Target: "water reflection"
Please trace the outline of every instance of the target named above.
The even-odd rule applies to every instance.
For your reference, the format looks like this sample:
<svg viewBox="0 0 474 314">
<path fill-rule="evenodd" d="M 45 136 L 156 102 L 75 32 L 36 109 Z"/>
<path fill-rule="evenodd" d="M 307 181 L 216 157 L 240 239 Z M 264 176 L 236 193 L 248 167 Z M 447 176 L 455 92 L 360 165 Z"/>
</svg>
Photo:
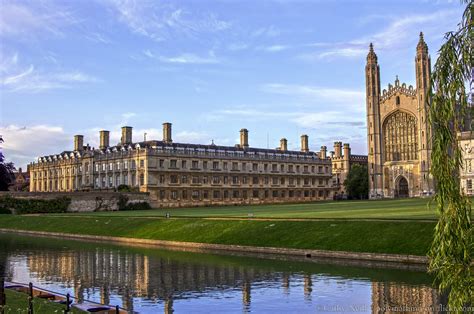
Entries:
<svg viewBox="0 0 474 314">
<path fill-rule="evenodd" d="M 376 313 L 393 312 L 398 309 L 426 311 L 437 312 L 437 305 L 445 302 L 430 285 L 432 279 L 422 272 L 413 272 L 402 270 L 377 270 L 343 266 L 261 259 L 122 247 L 93 243 L 86 243 L 53 239 L 38 239 L 20 236 L 0 235 L 0 263 L 6 265 L 5 276 L 7 280 L 25 282 L 30 281 L 51 289 L 71 293 L 79 300 L 89 299 L 108 304 L 118 304 L 132 311 L 148 313 L 197 312 L 350 312 L 369 312 Z"/>
</svg>

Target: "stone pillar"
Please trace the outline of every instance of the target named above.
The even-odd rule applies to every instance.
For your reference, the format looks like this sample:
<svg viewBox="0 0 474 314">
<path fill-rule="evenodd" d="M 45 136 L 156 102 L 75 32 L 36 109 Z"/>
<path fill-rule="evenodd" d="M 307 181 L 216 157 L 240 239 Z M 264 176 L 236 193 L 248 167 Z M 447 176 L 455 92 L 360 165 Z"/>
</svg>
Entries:
<svg viewBox="0 0 474 314">
<path fill-rule="evenodd" d="M 305 135 L 301 135 L 301 151 L 304 152 L 309 152 L 308 135 L 304 134 Z"/>
</svg>

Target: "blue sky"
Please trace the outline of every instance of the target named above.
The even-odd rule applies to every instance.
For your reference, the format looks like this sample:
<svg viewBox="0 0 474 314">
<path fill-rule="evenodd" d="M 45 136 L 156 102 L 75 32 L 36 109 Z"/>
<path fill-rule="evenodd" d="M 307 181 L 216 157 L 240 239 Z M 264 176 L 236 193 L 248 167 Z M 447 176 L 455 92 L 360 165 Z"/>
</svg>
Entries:
<svg viewBox="0 0 474 314">
<path fill-rule="evenodd" d="M 459 1 L 357 1 L 225 0 L 149 1 L 144 0 L 20 1 L 0 0 L 0 133 L 4 138 L 3 149 L 7 158 L 22 167 L 38 156 L 73 149 L 73 134 L 84 134 L 86 143 L 97 146 L 99 129 L 110 129 L 112 143 L 118 142 L 121 125 L 134 126 L 134 141 L 142 140 L 146 131 L 148 139 L 162 139 L 161 123 L 173 122 L 173 140 L 179 142 L 236 145 L 240 128 L 249 128 L 249 143 L 255 147 L 277 147 L 281 137 L 286 137 L 290 149 L 299 149 L 299 135 L 309 134 L 311 150 L 326 144 L 331 151 L 334 141 L 350 142 L 354 153 L 366 153 L 364 66 L 369 43 L 373 42 L 379 58 L 382 87 L 387 86 L 398 74 L 401 82 L 414 85 L 414 58 L 419 32 L 423 31 L 434 63 L 445 32 L 455 29 L 462 13 Z"/>
</svg>

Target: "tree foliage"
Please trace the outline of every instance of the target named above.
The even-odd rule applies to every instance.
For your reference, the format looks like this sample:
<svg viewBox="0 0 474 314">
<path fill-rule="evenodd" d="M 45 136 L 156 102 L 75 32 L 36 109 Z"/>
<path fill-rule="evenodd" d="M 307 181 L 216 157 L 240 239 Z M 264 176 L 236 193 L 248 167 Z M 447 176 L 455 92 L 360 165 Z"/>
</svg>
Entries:
<svg viewBox="0 0 474 314">
<path fill-rule="evenodd" d="M 472 259 L 474 241 L 471 220 L 471 206 L 469 200 L 462 192 L 460 182 L 459 172 L 462 166 L 462 149 L 457 142 L 457 135 L 465 126 L 465 118 L 470 110 L 467 89 L 468 82 L 472 83 L 471 72 L 473 68 L 472 35 L 472 15 L 473 5 L 471 1 L 466 1 L 467 5 L 457 31 L 447 33 L 445 37 L 446 41 L 440 49 L 438 58 L 434 68 L 430 89 L 429 117 L 432 127 L 432 139 L 431 172 L 436 183 L 436 194 L 434 198 L 440 217 L 435 230 L 434 239 L 429 253 L 430 261 L 429 270 L 435 273 L 439 288 L 449 294 L 449 308 L 455 312 L 463 312 L 463 306 L 474 304 L 473 293 L 474 285 Z"/>
<path fill-rule="evenodd" d="M 13 163 L 5 161 L 5 156 L 4 156 L 2 151 L 0 149 L 0 191 L 7 191 L 9 186 L 13 181 L 14 180 L 14 176 L 13 172 L 15 169 Z M 0 135 L 0 143 L 4 142 L 2 137 Z"/>
<path fill-rule="evenodd" d="M 365 199 L 368 197 L 369 185 L 369 179 L 367 166 L 364 165 L 354 164 L 351 168 L 346 179 L 343 184 L 344 184 L 347 193 L 350 199 Z"/>
</svg>

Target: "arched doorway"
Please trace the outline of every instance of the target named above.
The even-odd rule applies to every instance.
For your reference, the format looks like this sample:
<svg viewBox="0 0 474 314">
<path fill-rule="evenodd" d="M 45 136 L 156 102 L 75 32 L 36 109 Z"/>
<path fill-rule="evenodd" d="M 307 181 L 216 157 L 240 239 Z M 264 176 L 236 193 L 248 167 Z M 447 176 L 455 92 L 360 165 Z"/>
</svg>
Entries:
<svg viewBox="0 0 474 314">
<path fill-rule="evenodd" d="M 396 189 L 396 197 L 400 198 L 404 198 L 409 197 L 409 189 L 408 182 L 405 177 L 401 176 L 398 181 L 398 183 Z"/>
</svg>

